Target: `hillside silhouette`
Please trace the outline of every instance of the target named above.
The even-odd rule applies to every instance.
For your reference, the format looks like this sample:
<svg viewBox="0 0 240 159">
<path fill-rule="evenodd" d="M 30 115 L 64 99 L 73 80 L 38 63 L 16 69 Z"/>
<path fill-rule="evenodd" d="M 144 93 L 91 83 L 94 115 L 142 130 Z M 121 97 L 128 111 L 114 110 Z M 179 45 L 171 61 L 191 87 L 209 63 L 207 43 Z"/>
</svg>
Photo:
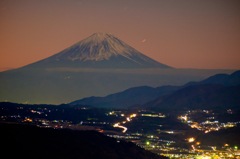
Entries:
<svg viewBox="0 0 240 159">
<path fill-rule="evenodd" d="M 8 124 L 0 124 L 2 132 L 2 139 L 4 136 L 4 142 L 1 143 L 4 145 L 2 156 L 4 153 L 7 158 L 23 157 L 26 158 L 34 158 L 36 159 L 45 158 L 72 159 L 70 158 L 87 159 L 92 159 L 90 158 L 99 159 L 154 159 L 162 159 L 167 157 L 159 156 L 143 149 L 130 142 L 122 141 L 118 141 L 116 139 L 108 137 L 102 134 L 95 131 L 76 131 L 65 129 L 60 130 L 48 128 L 39 128 L 35 126 L 26 125 Z"/>
</svg>

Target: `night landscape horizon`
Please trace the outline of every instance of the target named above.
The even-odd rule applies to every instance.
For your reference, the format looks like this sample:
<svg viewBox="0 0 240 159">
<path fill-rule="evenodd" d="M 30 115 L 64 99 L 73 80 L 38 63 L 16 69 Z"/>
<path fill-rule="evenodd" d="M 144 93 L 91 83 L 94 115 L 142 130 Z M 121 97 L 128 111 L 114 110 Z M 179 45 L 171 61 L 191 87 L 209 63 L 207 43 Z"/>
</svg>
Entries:
<svg viewBox="0 0 240 159">
<path fill-rule="evenodd" d="M 180 0 L 150 0 L 114 1 L 108 0 L 32 1 L 28 0 L 18 1 L 8 1 L 2 0 L 0 10 L 0 31 L 1 35 L 0 40 L 0 123 L 4 138 L 4 153 L 9 157 L 42 158 L 126 158 L 130 159 L 167 158 L 240 158 L 240 152 L 238 148 L 240 144 L 240 44 L 240 2 L 236 0 L 200 1 Z M 11 149 L 14 153 L 7 153 Z"/>
</svg>

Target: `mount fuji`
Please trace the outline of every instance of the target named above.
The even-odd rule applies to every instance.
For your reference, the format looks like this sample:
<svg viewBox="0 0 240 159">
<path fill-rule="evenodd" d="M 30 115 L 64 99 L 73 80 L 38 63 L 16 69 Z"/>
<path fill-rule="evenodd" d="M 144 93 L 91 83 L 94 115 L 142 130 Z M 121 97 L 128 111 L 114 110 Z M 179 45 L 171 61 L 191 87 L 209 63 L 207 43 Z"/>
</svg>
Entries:
<svg viewBox="0 0 240 159">
<path fill-rule="evenodd" d="M 182 85 L 190 81 L 197 81 L 202 80 L 212 75 L 219 73 L 233 73 L 235 70 L 217 70 L 177 69 L 160 63 L 144 55 L 111 34 L 105 33 L 96 33 L 86 38 L 56 54 L 44 59 L 17 69 L 0 72 L 0 101 L 7 101 L 19 103 L 40 104 L 52 104 L 69 103 L 76 100 L 88 97 L 95 96 L 101 97 L 118 92 L 121 92 L 132 87 L 146 86 L 155 87 L 166 85 Z"/>
<path fill-rule="evenodd" d="M 130 46 L 117 38 L 113 35 L 109 33 L 96 33 L 88 37 L 58 53 L 52 56 L 32 64 L 31 64 L 26 67 L 49 68 L 63 67 L 78 68 L 115 68 L 119 69 L 140 68 L 172 68 L 172 67 L 162 64 L 146 56 Z"/>
</svg>

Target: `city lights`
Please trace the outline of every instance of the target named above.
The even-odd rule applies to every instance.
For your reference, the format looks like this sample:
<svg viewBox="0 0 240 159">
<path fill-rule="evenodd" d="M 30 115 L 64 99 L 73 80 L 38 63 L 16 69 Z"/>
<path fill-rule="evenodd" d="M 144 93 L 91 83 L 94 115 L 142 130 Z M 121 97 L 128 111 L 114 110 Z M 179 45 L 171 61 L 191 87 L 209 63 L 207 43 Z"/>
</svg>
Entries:
<svg viewBox="0 0 240 159">
<path fill-rule="evenodd" d="M 129 116 L 131 117 L 129 118 L 136 117 L 136 114 L 133 114 Z"/>
<path fill-rule="evenodd" d="M 193 138 L 194 137 L 188 139 L 189 142 L 194 142 L 196 140 Z"/>
<path fill-rule="evenodd" d="M 158 122 L 154 123 L 155 120 L 159 120 L 160 118 L 152 119 L 156 117 L 165 116 L 164 114 L 157 112 L 149 112 L 141 110 L 135 111 L 139 114 L 132 113 L 131 109 L 129 113 L 128 110 L 109 110 L 101 112 L 104 118 L 99 117 L 96 110 L 93 110 L 92 116 L 87 114 L 85 118 L 81 118 L 77 123 L 72 123 L 72 121 L 67 121 L 60 118 L 50 119 L 52 115 L 58 112 L 62 114 L 67 112 L 66 110 L 53 108 L 36 108 L 20 109 L 18 108 L 19 111 L 26 110 L 29 115 L 16 114 L 6 115 L 2 114 L 0 119 L 3 121 L 7 120 L 8 118 L 15 119 L 15 118 L 26 124 L 36 125 L 41 128 L 45 128 L 62 129 L 66 128 L 76 130 L 94 130 L 104 134 L 110 137 L 116 138 L 116 141 L 125 140 L 128 142 L 132 142 L 142 148 L 170 158 L 219 158 L 239 156 L 238 145 L 233 145 L 229 146 L 229 144 L 225 143 L 220 146 L 214 143 L 207 146 L 204 138 L 200 137 L 195 138 L 196 134 L 192 134 L 193 137 L 185 138 L 184 134 L 187 133 L 190 135 L 187 130 L 175 129 L 174 127 L 170 127 L 163 122 Z M 192 111 L 189 110 L 181 116 L 176 115 L 175 118 L 180 119 L 179 123 L 201 131 L 199 133 L 206 135 L 211 135 L 212 132 L 221 129 L 226 129 L 236 125 L 240 122 L 231 122 L 219 123 L 222 121 L 213 115 L 212 111 L 209 111 L 209 117 L 203 117 L 200 115 L 200 120 L 194 116 L 194 112 L 202 112 L 198 110 Z M 170 137 L 176 135 L 174 134 L 184 137 L 179 141 L 172 141 L 162 137 L 166 135 Z M 175 144 L 183 143 L 188 145 L 188 148 L 177 146 Z M 75 111 L 84 111 L 83 115 L 87 109 L 83 109 L 73 108 Z M 168 121 L 168 114 L 165 119 L 160 119 L 160 121 Z M 114 127 L 113 130 L 108 130 L 109 126 Z M 150 129 L 153 124 L 155 125 L 154 129 Z M 143 123 L 147 120 L 147 124 Z M 120 128 L 120 132 L 119 129 L 114 129 L 114 128 Z M 44 115 L 48 113 L 47 117 Z M 146 113 L 143 116 L 142 113 Z M 142 124 L 135 124 L 138 123 L 139 122 Z M 149 128 L 145 127 L 149 125 Z M 203 134 L 206 133 L 210 133 L 210 134 Z"/>
</svg>

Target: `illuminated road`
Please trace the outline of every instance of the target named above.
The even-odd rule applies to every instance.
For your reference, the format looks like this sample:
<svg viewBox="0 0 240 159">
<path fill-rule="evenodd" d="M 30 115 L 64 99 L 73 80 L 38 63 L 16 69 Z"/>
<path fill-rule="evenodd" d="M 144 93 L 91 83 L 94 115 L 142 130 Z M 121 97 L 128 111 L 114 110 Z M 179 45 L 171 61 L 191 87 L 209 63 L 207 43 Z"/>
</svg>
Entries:
<svg viewBox="0 0 240 159">
<path fill-rule="evenodd" d="M 119 125 L 120 123 L 119 122 L 115 124 L 114 123 L 114 127 L 122 128 L 124 130 L 121 132 L 125 133 L 127 131 L 127 127 L 126 127 Z M 127 122 L 133 121 L 132 120 L 132 118 L 137 116 L 135 115 L 137 114 L 133 114 L 128 117 L 126 117 L 126 120 L 128 121 L 124 121 L 121 123 L 125 124 Z"/>
<path fill-rule="evenodd" d="M 127 131 L 127 127 L 126 127 L 119 125 L 121 123 L 118 123 L 114 124 L 114 127 L 116 127 L 124 129 L 122 132 L 125 133 Z"/>
</svg>

